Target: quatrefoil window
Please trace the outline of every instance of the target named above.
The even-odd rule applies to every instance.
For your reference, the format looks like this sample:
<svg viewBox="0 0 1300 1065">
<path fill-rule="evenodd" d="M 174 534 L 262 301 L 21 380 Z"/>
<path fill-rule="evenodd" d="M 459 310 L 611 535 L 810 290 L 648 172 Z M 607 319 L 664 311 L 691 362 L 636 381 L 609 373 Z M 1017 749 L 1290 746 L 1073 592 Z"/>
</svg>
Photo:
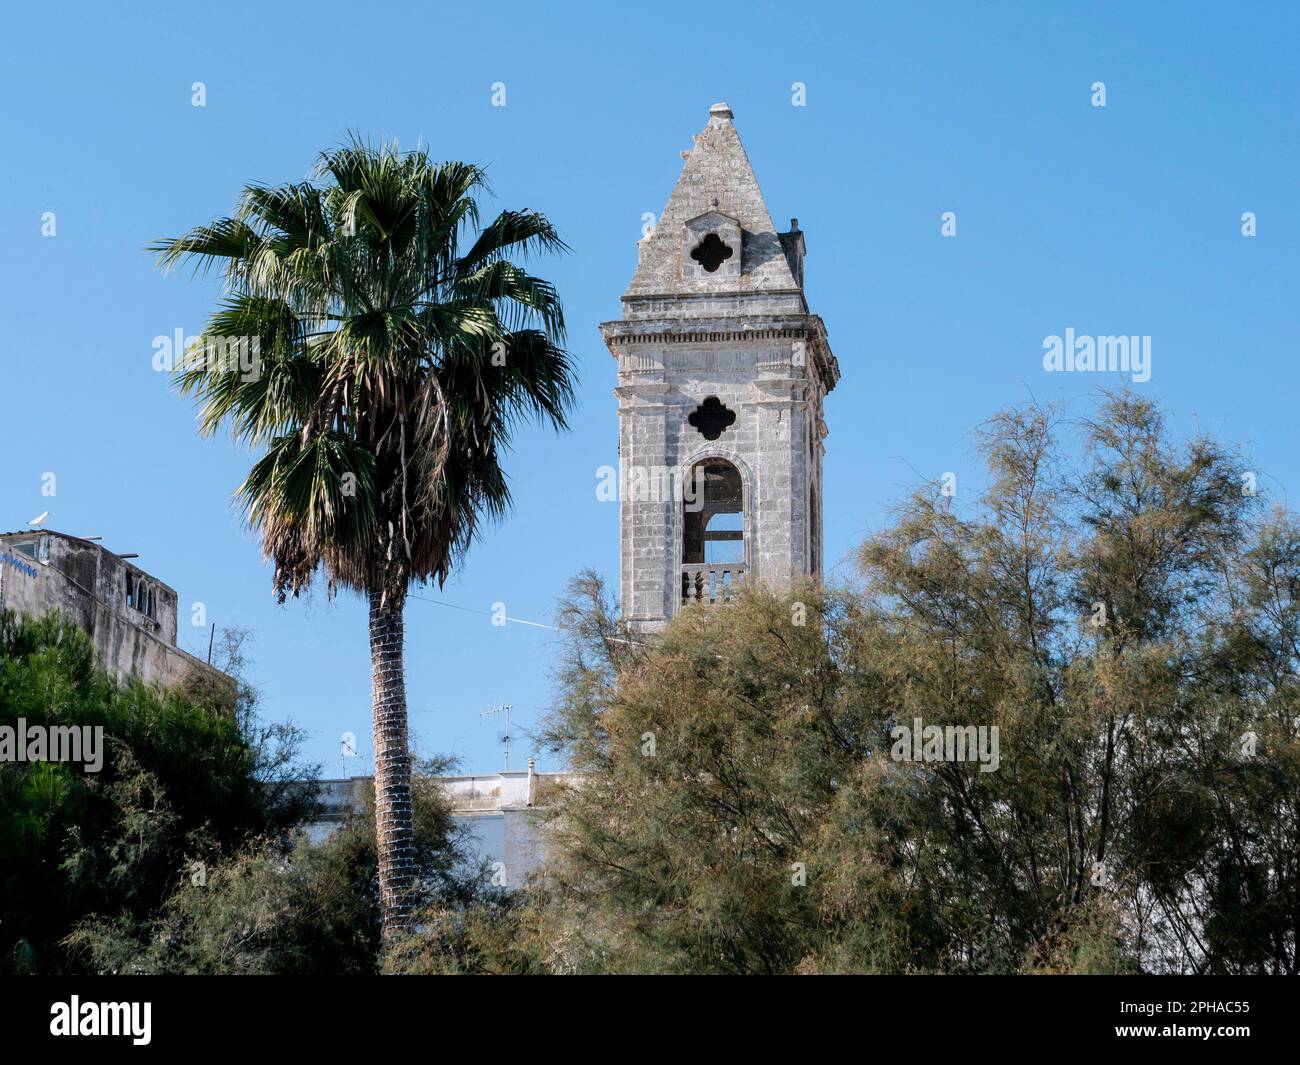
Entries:
<svg viewBox="0 0 1300 1065">
<path fill-rule="evenodd" d="M 721 240 L 716 233 L 710 233 L 690 252 L 690 257 L 700 264 L 705 271 L 711 273 L 716 271 L 722 264 L 733 256 L 733 249 Z"/>
<path fill-rule="evenodd" d="M 736 422 L 736 413 L 725 407 L 717 397 L 708 397 L 688 418 L 688 423 L 699 431 L 709 441 L 717 440 L 724 430 Z"/>
</svg>

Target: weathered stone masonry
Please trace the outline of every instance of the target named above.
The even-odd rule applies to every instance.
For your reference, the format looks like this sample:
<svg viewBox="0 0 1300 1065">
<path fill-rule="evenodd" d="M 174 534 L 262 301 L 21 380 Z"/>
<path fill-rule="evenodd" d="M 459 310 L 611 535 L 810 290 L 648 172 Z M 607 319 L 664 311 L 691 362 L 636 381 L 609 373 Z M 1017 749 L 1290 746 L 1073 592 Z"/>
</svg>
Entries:
<svg viewBox="0 0 1300 1065">
<path fill-rule="evenodd" d="M 739 582 L 758 580 L 778 590 L 807 575 L 820 580 L 822 565 L 822 465 L 826 432 L 823 403 L 840 376 L 821 318 L 809 313 L 803 290 L 804 236 L 794 219 L 788 232 L 777 233 L 726 104 L 716 104 L 685 160 L 679 180 L 653 232 L 639 244 L 639 265 L 623 300 L 623 318 L 601 324 L 602 335 L 618 364 L 621 496 L 621 579 L 623 616 L 637 628 L 656 630 L 686 602 L 722 602 Z M 705 487 L 702 510 L 682 498 L 626 491 L 637 470 L 673 470 L 688 485 L 698 469 Z"/>
<path fill-rule="evenodd" d="M 44 529 L 0 534 L 0 607 L 36 617 L 54 610 L 63 613 L 91 636 L 99 663 L 120 678 L 136 676 L 147 682 L 171 686 L 195 674 L 233 693 L 234 680 L 177 646 L 177 593 L 166 584 L 95 542 Z"/>
</svg>

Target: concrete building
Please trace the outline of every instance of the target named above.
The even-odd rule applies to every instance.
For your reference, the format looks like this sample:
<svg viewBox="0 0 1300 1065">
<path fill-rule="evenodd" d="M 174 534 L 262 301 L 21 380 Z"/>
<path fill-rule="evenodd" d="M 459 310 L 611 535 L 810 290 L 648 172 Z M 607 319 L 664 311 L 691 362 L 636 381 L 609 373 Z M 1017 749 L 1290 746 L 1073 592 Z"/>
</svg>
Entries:
<svg viewBox="0 0 1300 1065">
<path fill-rule="evenodd" d="M 803 289 L 806 242 L 795 218 L 786 232 L 777 233 L 726 104 L 716 104 L 685 158 L 681 175 L 658 222 L 639 245 L 639 264 L 622 301 L 623 317 L 599 327 L 618 366 L 622 614 L 640 630 L 656 630 L 686 603 L 722 603 L 740 581 L 759 580 L 778 590 L 805 576 L 820 579 L 822 568 L 822 465 L 826 432 L 822 403 L 840 376 L 821 318 L 809 312 Z"/>
<path fill-rule="evenodd" d="M 452 805 L 454 822 L 470 829 L 475 857 L 498 864 L 499 886 L 518 887 L 546 860 L 545 839 L 536 813 L 559 788 L 576 784 L 580 774 L 564 772 L 538 773 L 531 767 L 526 771 L 473 776 L 446 776 L 435 778 Z M 374 782 L 370 776 L 321 780 L 316 784 L 322 809 L 317 819 L 306 826 L 307 837 L 316 844 L 327 839 L 346 819 L 361 810 L 362 789 Z"/>
<path fill-rule="evenodd" d="M 0 534 L 0 608 L 36 617 L 58 609 L 90 635 L 102 666 L 122 679 L 132 674 L 147 682 L 170 686 L 197 672 L 208 679 L 233 687 L 232 679 L 177 646 L 177 593 L 170 587 L 94 541 L 44 529 Z"/>
</svg>

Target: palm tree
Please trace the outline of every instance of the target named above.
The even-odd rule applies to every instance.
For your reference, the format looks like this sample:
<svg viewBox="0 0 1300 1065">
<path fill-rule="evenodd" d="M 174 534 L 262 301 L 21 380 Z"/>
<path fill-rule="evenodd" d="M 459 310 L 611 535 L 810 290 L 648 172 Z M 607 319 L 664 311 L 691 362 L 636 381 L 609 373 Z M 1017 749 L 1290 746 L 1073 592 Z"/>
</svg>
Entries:
<svg viewBox="0 0 1300 1065">
<path fill-rule="evenodd" d="M 198 273 L 222 271 L 227 294 L 177 370 L 179 389 L 197 399 L 200 431 L 211 435 L 223 425 L 260 455 L 236 493 L 273 566 L 278 601 L 305 590 L 322 570 L 331 596 L 341 584 L 369 600 L 379 891 L 384 941 L 410 925 L 416 876 L 412 839 L 408 734 L 403 657 L 403 610 L 409 585 L 436 577 L 440 586 L 473 542 L 482 520 L 503 517 L 511 499 L 499 458 L 521 416 L 564 429 L 575 382 L 555 287 L 515 263 L 532 253 L 568 251 L 550 222 L 538 212 L 505 211 L 481 228 L 476 196 L 487 190 L 484 170 L 462 162 L 432 163 L 426 151 L 401 153 L 395 145 L 375 147 L 355 138 L 338 150 L 321 153 L 314 180 L 272 187 L 247 185 L 235 214 L 150 246 L 164 268 L 188 260 Z M 239 344 L 257 358 L 213 358 Z"/>
</svg>

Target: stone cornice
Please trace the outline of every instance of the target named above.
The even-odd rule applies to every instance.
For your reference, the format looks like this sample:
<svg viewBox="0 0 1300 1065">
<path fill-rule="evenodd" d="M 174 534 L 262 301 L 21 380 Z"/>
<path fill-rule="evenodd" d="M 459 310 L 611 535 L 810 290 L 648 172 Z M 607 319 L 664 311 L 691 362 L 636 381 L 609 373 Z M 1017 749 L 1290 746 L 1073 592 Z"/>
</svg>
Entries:
<svg viewBox="0 0 1300 1065">
<path fill-rule="evenodd" d="M 748 343 L 778 340 L 807 340 L 811 342 L 808 361 L 827 393 L 833 390 L 840 377 L 838 363 L 831 351 L 823 322 L 818 315 L 802 314 L 686 319 L 619 319 L 600 323 L 601 333 L 612 355 L 617 359 L 621 349 L 650 345 L 663 347 L 683 345 Z"/>
</svg>

